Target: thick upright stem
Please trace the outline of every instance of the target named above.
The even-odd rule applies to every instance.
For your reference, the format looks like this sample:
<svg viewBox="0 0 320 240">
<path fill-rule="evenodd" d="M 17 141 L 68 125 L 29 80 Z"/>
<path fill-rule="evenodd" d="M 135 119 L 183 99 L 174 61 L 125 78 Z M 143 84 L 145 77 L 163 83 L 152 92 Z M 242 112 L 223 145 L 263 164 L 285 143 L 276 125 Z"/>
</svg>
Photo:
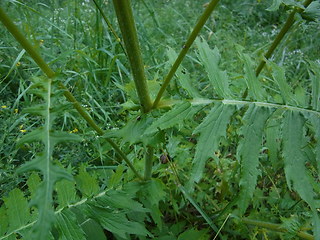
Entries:
<svg viewBox="0 0 320 240">
<path fill-rule="evenodd" d="M 168 86 L 170 81 L 174 75 L 182 61 L 186 55 L 192 44 L 198 35 L 200 31 L 204 25 L 219 1 L 220 0 L 212 0 L 206 8 L 202 15 L 200 17 L 194 28 L 179 54 L 177 58 L 166 77 L 165 76 L 164 82 L 161 88 L 158 93 L 156 98 L 153 104 L 153 108 L 156 108 L 161 99 L 162 96 L 165 90 Z"/>
<path fill-rule="evenodd" d="M 148 91 L 148 87 L 145 75 L 143 62 L 136 29 L 132 11 L 131 6 L 131 0 L 113 0 L 114 5 L 118 21 L 122 35 L 125 45 L 126 50 L 130 64 L 133 77 L 138 95 L 143 112 L 146 113 L 150 111 L 152 107 L 152 102 Z"/>
<path fill-rule="evenodd" d="M 256 76 L 258 76 L 262 70 L 266 63 L 265 58 L 266 59 L 268 60 L 272 55 L 274 51 L 291 27 L 295 21 L 294 17 L 297 12 L 301 12 L 303 10 L 295 8 L 290 14 L 288 17 L 288 18 L 281 30 L 278 34 L 270 47 L 264 57 L 265 59 L 261 60 L 260 64 L 259 65 L 256 70 Z M 303 7 L 308 7 L 313 0 L 306 0 L 303 5 L 305 6 Z"/>
<path fill-rule="evenodd" d="M 0 20 L 5 26 L 8 30 L 20 44 L 29 54 L 37 64 L 40 68 L 47 76 L 49 78 L 55 78 L 56 74 L 47 64 L 41 56 L 35 49 L 32 45 L 24 36 L 10 18 L 3 10 L 0 6 Z M 86 111 L 67 88 L 63 83 L 59 83 L 60 88 L 64 90 L 64 95 L 70 103 L 71 102 L 74 106 L 74 107 L 78 112 L 86 121 L 100 136 L 104 135 L 104 131 L 99 127 Z M 124 160 L 136 175 L 138 178 L 143 179 L 141 175 L 137 171 L 127 157 L 115 143 L 111 139 L 107 138 L 106 139 L 114 149 L 119 156 Z"/>
<path fill-rule="evenodd" d="M 131 0 L 113 0 L 114 5 L 118 21 L 124 42 L 127 54 L 130 64 L 136 88 L 140 102 L 143 113 L 148 113 L 152 108 L 152 102 L 149 95 L 147 83 L 145 75 L 143 62 L 136 29 L 132 11 L 131 6 Z M 153 160 L 154 148 L 148 145 L 145 150 L 145 170 L 144 179 L 147 180 L 151 179 Z"/>
</svg>

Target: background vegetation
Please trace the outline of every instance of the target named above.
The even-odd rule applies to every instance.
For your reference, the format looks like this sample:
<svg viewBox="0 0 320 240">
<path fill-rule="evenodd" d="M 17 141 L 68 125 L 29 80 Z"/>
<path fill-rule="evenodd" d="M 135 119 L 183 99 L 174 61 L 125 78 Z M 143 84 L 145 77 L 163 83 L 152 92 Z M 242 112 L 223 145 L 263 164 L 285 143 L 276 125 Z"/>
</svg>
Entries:
<svg viewBox="0 0 320 240">
<path fill-rule="evenodd" d="M 305 11 L 301 1 L 221 1 L 206 23 L 169 85 L 159 106 L 148 114 L 140 110 L 140 102 L 131 73 L 130 66 L 112 2 L 99 0 L 94 1 L 32 0 L 28 1 L 4 0 L 0 5 L 57 75 L 53 80 L 44 76 L 40 69 L 4 26 L 0 25 L 0 142 L 0 239 L 228 239 L 320 239 L 319 217 L 320 119 L 320 48 L 319 1 L 313 1 Z M 208 1 L 155 1 L 131 0 L 151 100 L 155 99 L 165 77 L 206 5 Z M 295 15 L 295 22 L 274 53 L 259 76 L 255 78 L 255 70 L 292 11 L 298 10 L 302 12 Z M 66 99 L 59 83 L 63 83 L 102 129 L 102 134 L 91 128 Z M 140 180 L 145 168 L 145 151 L 153 147 L 152 179 Z M 101 8 L 113 28 L 109 27 L 96 7 L 95 3 Z M 130 162 L 138 175 L 130 167 L 124 158 Z M 112 143 L 121 148 L 122 156 Z"/>
</svg>

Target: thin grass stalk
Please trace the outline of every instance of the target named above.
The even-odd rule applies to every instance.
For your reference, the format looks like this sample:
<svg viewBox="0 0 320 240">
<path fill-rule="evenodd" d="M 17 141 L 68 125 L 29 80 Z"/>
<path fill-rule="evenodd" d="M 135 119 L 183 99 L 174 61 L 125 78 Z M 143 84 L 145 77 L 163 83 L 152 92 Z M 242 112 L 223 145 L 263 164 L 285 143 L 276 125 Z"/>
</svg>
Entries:
<svg viewBox="0 0 320 240">
<path fill-rule="evenodd" d="M 40 68 L 47 76 L 49 78 L 53 78 L 57 75 L 46 63 L 41 56 L 19 30 L 2 8 L 0 6 L 0 20 L 8 30 L 32 58 Z M 100 136 L 104 135 L 104 132 L 95 122 L 81 105 L 63 83 L 59 82 L 59 87 L 64 90 L 64 95 L 68 101 L 72 103 L 74 107 L 78 112 L 86 121 L 90 127 L 92 127 Z M 136 176 L 142 180 L 143 178 L 137 171 L 127 157 L 115 143 L 109 138 L 105 138 L 108 142 L 114 149 L 119 156 L 123 159 L 136 175 Z"/>
<path fill-rule="evenodd" d="M 272 55 L 274 51 L 280 43 L 286 34 L 295 22 L 295 18 L 294 17 L 297 12 L 301 12 L 303 11 L 302 9 L 294 8 L 294 9 L 290 14 L 287 19 L 284 25 L 274 40 L 272 44 L 265 55 L 263 61 L 262 59 L 256 70 L 256 76 L 259 76 L 266 63 L 266 59 L 267 61 Z M 303 5 L 305 8 L 309 6 L 313 0 L 306 0 L 303 4 Z"/>
<path fill-rule="evenodd" d="M 289 231 L 280 225 L 282 224 L 276 224 L 268 222 L 260 221 L 246 218 L 242 218 L 241 221 L 246 224 L 252 225 L 263 228 L 278 232 L 282 232 L 284 233 Z M 303 239 L 310 240 L 314 240 L 314 236 L 312 236 L 312 235 L 302 231 L 297 231 L 295 234 L 299 237 Z"/>
<path fill-rule="evenodd" d="M 112 25 L 105 14 L 104 13 L 102 9 L 99 4 L 98 4 L 96 0 L 92 0 L 97 8 L 100 14 L 104 20 L 110 30 L 116 39 L 116 40 L 120 45 L 120 46 L 125 54 L 126 54 L 125 48 L 124 47 L 121 41 L 121 39 L 118 35 L 114 29 Z"/>
<path fill-rule="evenodd" d="M 180 65 L 182 61 L 185 57 L 188 51 L 201 30 L 209 17 L 217 5 L 219 1 L 220 0 L 212 0 L 208 5 L 203 13 L 200 17 L 189 37 L 186 42 L 183 46 L 177 58 L 166 77 L 165 77 L 163 85 L 161 87 L 153 104 L 153 108 L 156 108 L 160 101 L 163 94 L 165 90 L 168 86 L 175 73 Z"/>
<path fill-rule="evenodd" d="M 149 94 L 148 87 L 145 75 L 143 62 L 136 29 L 130 0 L 113 0 L 113 2 L 119 25 L 122 35 L 124 42 L 132 73 L 140 103 L 143 112 L 145 113 L 149 112 L 152 108 L 152 102 Z"/>
</svg>

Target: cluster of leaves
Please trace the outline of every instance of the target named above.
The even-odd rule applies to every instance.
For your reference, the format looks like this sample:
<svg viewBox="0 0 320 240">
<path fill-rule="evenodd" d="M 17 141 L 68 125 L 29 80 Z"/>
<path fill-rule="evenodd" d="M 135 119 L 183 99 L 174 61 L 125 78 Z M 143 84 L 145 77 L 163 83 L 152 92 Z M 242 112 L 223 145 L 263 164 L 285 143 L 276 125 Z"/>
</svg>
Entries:
<svg viewBox="0 0 320 240">
<path fill-rule="evenodd" d="M 143 115 L 138 110 L 138 99 L 132 82 L 126 83 L 124 75 L 130 77 L 124 54 L 116 53 L 121 49 L 118 42 L 107 36 L 111 48 L 103 46 L 101 16 L 97 13 L 97 36 L 93 34 L 93 46 L 97 51 L 83 47 L 90 36 L 79 34 L 87 28 L 80 19 L 79 7 L 74 0 L 76 8 L 74 21 L 67 22 L 67 28 L 74 27 L 73 36 L 52 24 L 52 34 L 57 35 L 63 33 L 66 41 L 74 40 L 73 50 L 69 50 L 69 46 L 46 39 L 62 53 L 57 64 L 62 72 L 58 79 L 50 79 L 43 77 L 33 77 L 27 96 L 23 83 L 18 87 L 19 99 L 24 98 L 29 106 L 13 126 L 17 126 L 26 117 L 38 115 L 30 133 L 24 135 L 17 143 L 17 147 L 29 151 L 21 159 L 26 162 L 15 171 L 22 178 L 13 182 L 20 186 L 12 190 L 11 184 L 5 184 L 3 203 L 0 209 L 0 239 L 113 239 L 151 238 L 164 239 L 209 239 L 218 235 L 217 225 L 221 226 L 220 239 L 256 238 L 260 230 L 237 227 L 246 224 L 264 227 L 281 233 L 261 233 L 267 238 L 287 237 L 291 238 L 302 235 L 307 239 L 311 235 L 300 231 L 312 229 L 316 239 L 320 237 L 320 221 L 318 213 L 320 154 L 320 84 L 320 61 L 305 60 L 302 78 L 288 78 L 293 75 L 273 61 L 267 61 L 266 74 L 256 77 L 253 57 L 229 35 L 227 41 L 219 40 L 214 48 L 210 47 L 212 32 L 208 32 L 208 41 L 200 38 L 196 39 L 196 51 L 189 55 L 191 60 L 177 69 L 175 82 L 170 85 L 160 108 Z M 88 98 L 89 109 L 98 121 L 114 127 L 99 139 L 91 133 L 80 119 L 66 112 L 71 106 L 62 101 L 64 91 L 58 88 L 57 81 L 62 81 L 62 77 L 79 91 L 78 96 Z M 138 170 L 142 170 L 141 153 L 147 145 L 159 149 L 155 154 L 162 160 L 153 166 L 153 179 L 147 182 L 136 181 L 134 174 L 122 164 L 115 164 L 118 160 L 110 146 L 105 144 L 104 138 L 113 138 L 119 143 Z M 163 70 L 158 61 L 164 57 L 164 52 L 155 57 L 157 51 L 152 48 L 154 39 L 148 41 L 148 29 L 141 28 L 142 42 L 150 67 L 146 66 L 148 75 L 153 79 L 148 81 L 151 97 L 155 97 L 160 87 L 159 75 Z M 155 13 L 156 6 L 144 1 L 137 1 L 135 7 L 145 6 L 148 27 L 155 23 L 162 32 L 159 39 L 168 39 L 168 43 L 174 43 L 178 40 L 163 33 L 160 19 Z M 291 8 L 305 10 L 301 2 L 274 0 L 268 11 Z M 91 164 L 80 164 L 72 159 L 79 155 L 74 147 L 68 143 L 79 141 L 79 151 L 85 152 Z M 314 1 L 300 16 L 318 18 L 319 1 Z M 24 54 L 24 49 L 14 61 L 13 65 L 3 67 L 9 70 L 4 79 L 9 86 L 14 78 L 8 78 Z M 82 138 L 64 129 L 72 120 L 82 132 Z M 177 56 L 172 47 L 167 49 L 168 66 L 172 65 Z M 102 105 L 112 100 L 123 103 L 120 116 L 113 108 L 120 108 L 117 104 L 106 106 Z M 218 12 L 218 17 L 214 17 L 218 27 L 223 25 L 222 14 Z M 1 159 L 13 158 L 3 148 L 0 153 Z M 282 222 L 282 225 L 262 224 L 251 219 L 272 222 Z M 226 31 L 220 31 L 213 36 L 213 41 L 223 36 Z M 60 24 L 60 15 L 53 12 L 53 20 Z M 103 89 L 98 86 L 110 86 L 111 80 L 120 91 L 112 87 Z M 12 149 L 11 153 L 14 158 L 19 158 L 18 150 Z M 144 23 L 137 13 L 138 27 Z M 2 140 L 8 141 L 11 136 L 3 134 Z M 176 24 L 177 29 L 181 31 L 186 28 Z M 68 159 L 61 151 L 69 152 Z M 109 55 L 106 61 L 102 54 Z M 7 169 L 0 174 L 9 174 Z M 60 115 L 68 120 L 61 121 Z M 109 159 L 103 160 L 106 153 Z M 195 3 L 187 1 L 190 6 Z M 4 123 L 9 124 L 8 117 Z"/>
</svg>

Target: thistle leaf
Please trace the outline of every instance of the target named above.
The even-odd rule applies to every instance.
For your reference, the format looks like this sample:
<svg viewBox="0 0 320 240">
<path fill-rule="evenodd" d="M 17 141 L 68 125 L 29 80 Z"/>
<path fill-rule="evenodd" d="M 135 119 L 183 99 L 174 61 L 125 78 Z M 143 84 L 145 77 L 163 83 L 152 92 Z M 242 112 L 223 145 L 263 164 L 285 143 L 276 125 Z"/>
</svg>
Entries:
<svg viewBox="0 0 320 240">
<path fill-rule="evenodd" d="M 150 134 L 155 132 L 159 130 L 159 129 L 162 130 L 170 128 L 180 123 L 186 118 L 188 117 L 191 110 L 191 105 L 188 101 L 183 103 L 174 107 L 174 108 L 167 112 L 158 119 L 152 123 L 150 127 L 149 126 L 145 132 L 145 134 Z"/>
<path fill-rule="evenodd" d="M 79 172 L 77 176 L 74 178 L 76 179 L 77 187 L 84 196 L 88 197 L 92 196 L 98 192 L 100 188 L 97 180 L 95 177 L 90 175 L 86 170 L 85 166 L 83 165 L 82 165 L 79 170 Z"/>
<path fill-rule="evenodd" d="M 57 216 L 56 224 L 59 235 L 61 240 L 85 240 L 87 239 L 84 232 L 78 223 L 75 215 L 71 210 L 67 209 L 58 213 Z"/>
<path fill-rule="evenodd" d="M 221 58 L 219 51 L 216 47 L 212 50 L 207 43 L 208 42 L 202 41 L 198 38 L 195 41 L 198 48 L 199 58 L 205 69 L 208 74 L 210 82 L 219 97 L 223 99 L 228 98 L 232 95 L 231 94 L 229 87 L 229 80 L 226 71 L 222 71 L 219 67 L 220 58 Z"/>
<path fill-rule="evenodd" d="M 10 192 L 8 196 L 4 198 L 4 202 L 6 209 L 7 209 L 6 214 L 8 217 L 8 221 L 9 229 L 7 230 L 12 231 L 18 229 L 18 228 L 27 224 L 30 218 L 30 216 L 28 204 L 27 200 L 24 196 L 23 192 L 20 189 L 16 188 L 11 191 Z"/>
<path fill-rule="evenodd" d="M 296 102 L 293 94 L 291 90 L 292 88 L 288 85 L 286 80 L 285 73 L 284 69 L 275 64 L 276 63 L 269 62 L 270 66 L 271 65 L 273 72 L 272 74 L 273 78 L 279 87 L 281 96 L 282 96 L 284 103 L 293 106 L 297 106 L 297 102 Z"/>
<path fill-rule="evenodd" d="M 188 72 L 186 71 L 188 70 L 184 70 L 182 66 L 180 65 L 177 70 L 176 73 L 177 78 L 181 85 L 183 89 L 185 89 L 192 98 L 201 98 L 201 95 L 196 88 L 192 86 L 191 80 Z M 172 65 L 173 65 L 178 55 L 177 54 L 172 48 L 168 48 L 167 54 L 169 59 L 169 63 Z"/>
<path fill-rule="evenodd" d="M 59 208 L 62 208 L 68 206 L 68 204 L 74 203 L 75 202 L 77 198 L 76 191 L 75 183 L 74 181 L 70 181 L 63 179 L 56 183 L 55 187 L 57 194 L 57 199 L 59 204 Z"/>
<path fill-rule="evenodd" d="M 85 211 L 88 216 L 93 219 L 97 221 L 106 229 L 112 232 L 122 238 L 128 239 L 128 234 L 133 234 L 143 236 L 148 236 L 146 235 L 153 236 L 145 228 L 141 223 L 128 220 L 125 213 L 118 211 L 111 212 L 107 207 L 103 208 L 95 206 L 95 204 L 91 204 L 86 206 Z"/>
<path fill-rule="evenodd" d="M 314 228 L 315 239 L 320 239 L 320 220 L 318 214 L 316 201 L 314 200 L 315 196 L 313 187 L 308 178 L 307 170 L 305 164 L 306 158 L 302 150 L 302 146 L 304 135 L 303 129 L 305 120 L 302 115 L 298 112 L 290 110 L 287 110 L 284 117 L 284 121 L 282 129 L 283 133 L 283 154 L 285 165 L 285 172 L 286 176 L 287 184 L 290 190 L 293 188 L 300 196 L 310 207 L 313 214 L 314 224 Z"/>
<path fill-rule="evenodd" d="M 243 53 L 241 49 L 238 50 L 238 51 L 241 58 L 244 62 L 244 66 L 245 80 L 248 88 L 248 92 L 252 99 L 256 101 L 264 101 L 266 97 L 265 98 L 266 95 L 262 88 L 261 84 L 254 71 L 254 65 L 253 61 L 248 54 Z"/>
<path fill-rule="evenodd" d="M 235 107 L 232 105 L 216 104 L 212 109 L 208 115 L 200 125 L 194 130 L 193 134 L 201 133 L 197 144 L 195 156 L 193 162 L 192 172 L 190 179 L 190 183 L 197 182 L 201 179 L 205 164 L 208 159 L 213 156 L 214 153 L 218 148 L 221 138 L 226 136 L 226 129 L 231 117 L 235 110 Z"/>
<path fill-rule="evenodd" d="M 239 196 L 238 205 L 242 215 L 247 208 L 256 186 L 257 178 L 260 173 L 260 170 L 258 170 L 259 160 L 259 154 L 262 147 L 262 139 L 264 127 L 267 120 L 270 115 L 269 108 L 258 107 L 255 105 L 251 105 L 247 111 L 244 116 L 243 120 L 244 124 L 239 133 L 243 136 L 240 141 L 237 151 L 237 157 L 241 164 L 241 178 L 239 184 L 240 188 L 240 192 Z"/>
</svg>

